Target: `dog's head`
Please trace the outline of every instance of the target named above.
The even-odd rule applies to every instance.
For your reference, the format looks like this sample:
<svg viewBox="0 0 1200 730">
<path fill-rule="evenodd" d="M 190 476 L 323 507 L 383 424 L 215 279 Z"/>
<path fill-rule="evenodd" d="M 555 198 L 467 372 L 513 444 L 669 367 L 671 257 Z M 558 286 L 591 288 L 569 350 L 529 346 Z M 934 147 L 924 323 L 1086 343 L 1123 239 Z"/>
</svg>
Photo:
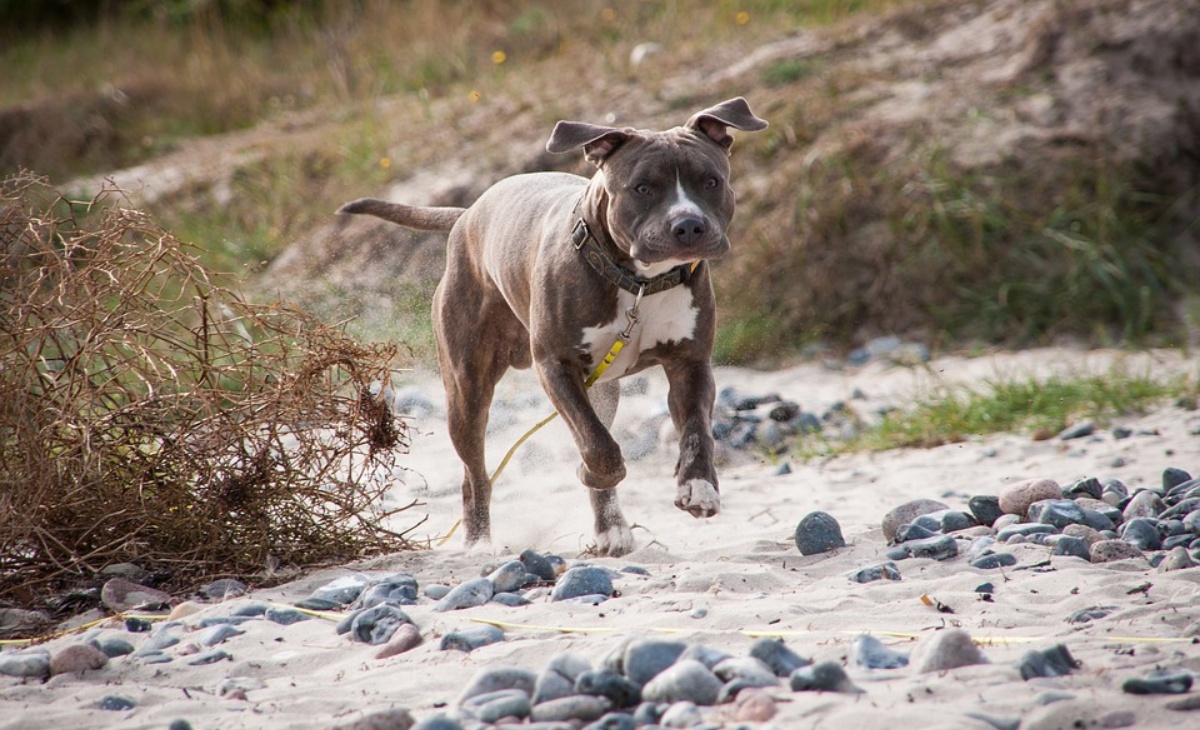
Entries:
<svg viewBox="0 0 1200 730">
<path fill-rule="evenodd" d="M 729 154 L 733 139 L 727 130 L 757 131 L 766 128 L 767 122 L 755 116 L 740 96 L 694 114 L 683 126 L 661 132 L 614 128 L 569 121 L 558 122 L 546 146 L 551 153 L 562 153 L 582 148 L 588 160 L 600 169 L 589 190 L 591 214 L 600 218 L 589 222 L 603 226 L 610 239 L 634 260 L 641 273 L 649 276 L 685 262 L 720 257 L 730 246 L 725 232 L 734 212 L 734 196 L 729 184 Z"/>
</svg>

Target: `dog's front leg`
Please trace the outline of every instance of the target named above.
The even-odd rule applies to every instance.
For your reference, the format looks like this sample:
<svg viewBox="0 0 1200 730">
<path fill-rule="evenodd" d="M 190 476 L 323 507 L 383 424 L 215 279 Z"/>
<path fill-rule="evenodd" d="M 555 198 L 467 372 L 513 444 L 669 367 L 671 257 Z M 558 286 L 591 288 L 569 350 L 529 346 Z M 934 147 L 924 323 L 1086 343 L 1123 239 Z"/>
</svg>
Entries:
<svg viewBox="0 0 1200 730">
<path fill-rule="evenodd" d="M 681 361 L 664 365 L 669 383 L 669 408 L 679 439 L 680 452 L 676 468 L 677 487 L 676 506 L 696 517 L 710 517 L 720 510 L 718 482 L 713 462 L 712 410 L 715 397 L 715 383 L 710 364 L 706 361 Z"/>
<path fill-rule="evenodd" d="M 583 484 L 592 489 L 603 490 L 615 488 L 625 477 L 626 472 L 620 448 L 596 413 L 588 397 L 578 363 L 565 362 L 557 357 L 538 358 L 535 366 L 544 390 L 570 430 L 582 457 L 578 475 Z"/>
</svg>

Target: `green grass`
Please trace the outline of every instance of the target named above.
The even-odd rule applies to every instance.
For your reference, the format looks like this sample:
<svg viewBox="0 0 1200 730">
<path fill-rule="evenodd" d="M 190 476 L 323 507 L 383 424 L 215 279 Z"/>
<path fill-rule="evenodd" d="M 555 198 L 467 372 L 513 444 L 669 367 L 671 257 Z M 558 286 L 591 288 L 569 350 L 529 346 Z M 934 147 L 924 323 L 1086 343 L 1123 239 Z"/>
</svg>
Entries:
<svg viewBox="0 0 1200 730">
<path fill-rule="evenodd" d="M 1070 425 L 1090 419 L 1102 428 L 1117 417 L 1141 414 L 1176 399 L 1188 399 L 1194 403 L 1198 393 L 1196 377 L 1181 376 L 1162 379 L 1117 366 L 1103 373 L 1058 375 L 1042 379 L 1031 377 L 987 380 L 979 387 L 957 387 L 942 385 L 916 396 L 910 404 L 885 415 L 877 425 L 865 429 L 854 439 L 835 443 L 813 436 L 799 439 L 793 451 L 801 455 L 854 451 L 877 451 L 909 447 L 928 448 L 1003 432 L 1016 432 L 1037 439 L 1049 438 Z"/>
</svg>

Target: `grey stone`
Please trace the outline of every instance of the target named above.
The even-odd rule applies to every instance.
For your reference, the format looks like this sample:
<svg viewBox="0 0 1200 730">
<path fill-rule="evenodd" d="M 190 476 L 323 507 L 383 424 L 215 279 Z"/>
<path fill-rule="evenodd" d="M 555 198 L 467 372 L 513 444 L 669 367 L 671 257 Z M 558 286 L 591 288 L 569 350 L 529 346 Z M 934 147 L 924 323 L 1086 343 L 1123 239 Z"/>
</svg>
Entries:
<svg viewBox="0 0 1200 730">
<path fill-rule="evenodd" d="M 392 637 L 401 625 L 414 623 L 399 607 L 384 603 L 358 612 L 350 623 L 349 632 L 351 637 L 354 641 L 376 645 L 386 644 Z"/>
<path fill-rule="evenodd" d="M 385 578 L 366 587 L 360 594 L 353 604 L 355 608 L 370 608 L 379 604 L 388 603 L 395 605 L 412 605 L 416 603 L 419 591 L 418 584 L 415 578 L 409 574 L 399 573 Z"/>
<path fill-rule="evenodd" d="M 896 581 L 901 580 L 901 574 L 894 562 L 887 562 L 880 564 L 866 567 L 854 572 L 849 575 L 850 580 L 857 583 L 867 583 L 883 579 Z"/>
<path fill-rule="evenodd" d="M 690 659 L 699 661 L 711 669 L 724 660 L 731 658 L 731 655 L 726 652 L 709 647 L 703 644 L 689 644 L 685 650 L 680 654 L 679 659 Z"/>
<path fill-rule="evenodd" d="M 1101 500 L 1115 507 L 1118 506 L 1129 497 L 1129 491 L 1127 486 L 1120 479 L 1112 478 L 1101 479 L 1102 491 Z"/>
<path fill-rule="evenodd" d="M 938 501 L 929 499 L 917 499 L 903 504 L 889 511 L 882 520 L 882 527 L 885 539 L 890 542 L 895 539 L 901 526 L 912 522 L 917 516 L 949 509 L 948 505 Z"/>
<path fill-rule="evenodd" d="M 608 712 L 599 719 L 585 726 L 582 730 L 635 730 L 637 725 L 632 714 L 621 712 Z"/>
<path fill-rule="evenodd" d="M 524 718 L 531 714 L 532 708 L 529 695 L 520 689 L 505 689 L 472 697 L 461 704 L 461 709 L 483 723 L 492 724 L 503 718 L 509 717 Z"/>
<path fill-rule="evenodd" d="M 1014 717 L 1010 716 L 999 716 L 981 712 L 972 711 L 962 713 L 967 717 L 981 721 L 987 724 L 996 730 L 1018 730 L 1022 722 L 1022 718 L 1018 716 Z"/>
<path fill-rule="evenodd" d="M 1055 542 L 1052 554 L 1066 556 L 1075 557 L 1090 561 L 1090 547 L 1086 541 L 1080 538 L 1067 535 L 1063 535 Z"/>
<path fill-rule="evenodd" d="M 456 719 L 450 717 L 443 713 L 438 713 L 434 715 L 419 721 L 412 727 L 412 730 L 464 730 L 462 724 Z"/>
<path fill-rule="evenodd" d="M 491 581 L 485 577 L 479 577 L 462 583 L 449 591 L 432 609 L 437 612 L 445 612 L 469 608 L 484 605 L 491 599 L 494 593 L 494 587 Z"/>
<path fill-rule="evenodd" d="M 438 647 L 443 651 L 454 650 L 469 652 L 487 645 L 503 642 L 505 638 L 503 631 L 498 627 L 491 625 L 482 625 L 444 634 Z"/>
<path fill-rule="evenodd" d="M 232 655 L 221 649 L 212 649 L 193 655 L 187 662 L 188 665 L 195 666 L 214 664 L 221 661 L 233 659 Z"/>
<path fill-rule="evenodd" d="M 857 694 L 864 692 L 852 682 L 839 664 L 831 661 L 825 661 L 810 666 L 797 669 L 789 676 L 789 686 L 794 691 L 826 691 Z"/>
<path fill-rule="evenodd" d="M 124 578 L 116 577 L 105 582 L 101 590 L 101 600 L 103 604 L 115 613 L 124 613 L 140 609 L 156 609 L 169 605 L 171 598 L 169 594 L 154 588 L 134 583 Z"/>
<path fill-rule="evenodd" d="M 1095 431 L 1095 424 L 1090 421 L 1084 421 L 1067 427 L 1058 434 L 1058 438 L 1063 441 L 1083 438 L 1092 435 Z"/>
<path fill-rule="evenodd" d="M 802 555 L 810 555 L 822 553 L 846 546 L 839 523 L 828 513 L 817 511 L 808 514 L 799 521 L 794 533 L 794 542 Z"/>
<path fill-rule="evenodd" d="M 1070 524 L 1078 524 L 1084 521 L 1083 508 L 1074 501 L 1066 499 L 1052 499 L 1036 502 L 1030 505 L 1027 511 L 1028 516 L 1031 521 L 1051 525 L 1060 529 Z"/>
<path fill-rule="evenodd" d="M 948 535 L 910 541 L 900 545 L 909 557 L 918 558 L 928 558 L 940 561 L 954 557 L 958 555 L 957 541 Z"/>
<path fill-rule="evenodd" d="M 223 601 L 242 596 L 248 592 L 248 586 L 239 580 L 228 578 L 214 580 L 200 588 L 198 592 L 204 597 L 212 600 Z"/>
<path fill-rule="evenodd" d="M 628 644 L 624 652 L 621 673 L 640 687 L 644 687 L 654 677 L 676 662 L 687 646 L 681 642 L 652 639 L 637 639 Z"/>
<path fill-rule="evenodd" d="M 389 709 L 373 712 L 345 725 L 338 725 L 335 730 L 408 730 L 414 726 L 415 720 L 406 708 L 390 708 Z M 167 730 L 175 730 L 171 728 Z"/>
<path fill-rule="evenodd" d="M 727 683 L 739 678 L 746 683 L 744 687 L 770 687 L 779 685 L 779 679 L 772 669 L 759 659 L 747 656 L 727 658 L 712 667 L 712 672 L 723 682 Z"/>
<path fill-rule="evenodd" d="M 50 660 L 49 670 L 51 675 L 78 673 L 100 669 L 108 664 L 109 657 L 101 650 L 89 644 L 84 643 L 69 645 L 54 653 Z"/>
<path fill-rule="evenodd" d="M 866 669 L 893 669 L 907 666 L 909 662 L 908 655 L 886 646 L 877 638 L 868 634 L 863 634 L 856 637 L 851 647 L 850 660 L 853 665 Z"/>
<path fill-rule="evenodd" d="M 519 689 L 532 696 L 537 680 L 537 674 L 527 669 L 509 666 L 488 667 L 475 674 L 460 694 L 457 703 L 459 705 L 473 697 L 505 689 Z"/>
<path fill-rule="evenodd" d="M 504 593 L 514 591 L 524 586 L 526 576 L 528 572 L 524 563 L 518 560 L 514 560 L 504 563 L 486 577 L 493 583 L 494 593 Z"/>
<path fill-rule="evenodd" d="M 749 651 L 750 656 L 763 662 L 777 677 L 789 677 L 795 670 L 812 664 L 812 660 L 802 657 L 794 652 L 781 639 L 767 638 L 760 638 L 753 642 Z"/>
<path fill-rule="evenodd" d="M 1052 534 L 1057 532 L 1059 529 L 1052 525 L 1034 522 L 1036 523 L 1024 523 L 1012 525 L 999 530 L 995 538 L 1000 542 L 1006 542 L 1013 536 L 1018 535 L 1026 537 L 1036 534 Z"/>
<path fill-rule="evenodd" d="M 1151 518 L 1135 518 L 1125 523 L 1119 533 L 1122 539 L 1142 550 L 1157 550 L 1161 548 L 1161 539 L 1158 529 L 1158 520 Z"/>
<path fill-rule="evenodd" d="M 508 592 L 501 592 L 493 595 L 489 603 L 493 603 L 511 607 L 518 607 L 530 605 L 531 601 L 520 594 Z"/>
<path fill-rule="evenodd" d="M 551 601 L 560 601 L 590 595 L 612 596 L 614 592 L 611 574 L 607 569 L 595 566 L 577 566 L 566 571 L 558 580 L 551 594 Z"/>
<path fill-rule="evenodd" d="M 663 727 L 676 728 L 682 730 L 690 728 L 703 728 L 704 716 L 693 702 L 681 701 L 669 705 L 661 718 L 660 723 Z"/>
<path fill-rule="evenodd" d="M 623 676 L 611 668 L 605 667 L 595 670 L 588 670 L 580 673 L 575 682 L 574 689 L 576 694 L 600 696 L 608 698 L 614 707 L 621 709 L 634 707 L 642 701 L 642 691 L 638 684 Z"/>
<path fill-rule="evenodd" d="M 92 643 L 107 656 L 111 658 L 132 654 L 136 649 L 131 643 L 120 637 L 103 637 Z"/>
<path fill-rule="evenodd" d="M 232 637 L 244 634 L 246 632 L 229 624 L 218 624 L 202 631 L 198 636 L 198 641 L 201 645 L 211 647 L 219 644 Z"/>
<path fill-rule="evenodd" d="M 136 703 L 131 699 L 123 696 L 115 695 L 104 695 L 97 704 L 98 709 L 108 711 L 123 711 L 132 709 L 136 707 Z"/>
<path fill-rule="evenodd" d="M 988 570 L 1016 565 L 1018 561 L 1015 555 L 1011 553 L 994 553 L 982 556 L 971 562 L 972 567 L 979 569 Z"/>
<path fill-rule="evenodd" d="M 562 722 L 579 721 L 586 723 L 597 720 L 612 709 L 610 701 L 604 697 L 587 695 L 574 695 L 568 697 L 552 700 L 534 705 L 530 716 L 534 722 Z"/>
<path fill-rule="evenodd" d="M 180 638 L 168 630 L 162 630 L 160 629 L 147 639 L 134 655 L 138 657 L 157 652 L 175 645 L 180 642 Z"/>
<path fill-rule="evenodd" d="M 1185 547 L 1174 547 L 1167 555 L 1157 568 L 1163 572 L 1187 569 L 1197 565 Z"/>
<path fill-rule="evenodd" d="M 357 573 L 353 573 L 339 577 L 316 589 L 310 594 L 309 598 L 327 601 L 340 605 L 348 605 L 354 602 L 366 587 L 372 583 L 372 579 L 365 575 Z"/>
<path fill-rule="evenodd" d="M 1095 500 L 1100 500 L 1103 494 L 1104 488 L 1100 480 L 1094 477 L 1090 477 L 1076 481 L 1070 486 L 1063 489 L 1063 495 L 1071 499 L 1078 499 L 1081 497 L 1085 497 Z"/>
<path fill-rule="evenodd" d="M 1116 606 L 1091 606 L 1079 610 L 1070 615 L 1066 620 L 1067 623 L 1072 624 L 1084 623 L 1104 618 L 1116 610 Z"/>
<path fill-rule="evenodd" d="M 915 672 L 919 674 L 949 670 L 964 666 L 988 663 L 987 659 L 973 641 L 968 633 L 960 629 L 948 629 L 929 634 L 919 642 L 912 653 L 910 663 Z"/>
<path fill-rule="evenodd" d="M 901 527 L 896 536 L 895 541 L 898 544 L 916 540 L 927 539 L 941 535 L 940 530 L 933 530 L 918 522 L 915 522 Z"/>
<path fill-rule="evenodd" d="M 1162 479 L 1163 491 L 1167 492 L 1176 486 L 1191 480 L 1192 476 L 1186 471 L 1182 469 L 1174 467 L 1166 467 L 1162 474 Z"/>
<path fill-rule="evenodd" d="M 1024 681 L 1036 677 L 1050 677 L 1063 676 L 1071 673 L 1081 665 L 1072 655 L 1064 644 L 1057 644 L 1051 648 L 1039 651 L 1033 650 L 1026 653 L 1017 666 Z"/>
<path fill-rule="evenodd" d="M 425 596 L 435 601 L 439 601 L 447 595 L 452 590 L 451 586 L 440 584 L 427 584 L 424 589 Z"/>
<path fill-rule="evenodd" d="M 1144 555 L 1140 549 L 1128 542 L 1118 539 L 1111 539 L 1097 542 L 1090 547 L 1090 558 L 1092 563 L 1103 563 L 1126 559 L 1144 559 Z"/>
<path fill-rule="evenodd" d="M 1142 677 L 1129 677 L 1122 684 L 1122 690 L 1127 693 L 1134 694 L 1182 694 L 1189 691 L 1193 683 L 1193 679 L 1191 673 L 1185 670 L 1165 670 L 1152 672 Z"/>
<path fill-rule="evenodd" d="M 978 495 L 971 497 L 968 501 L 968 508 L 977 520 L 979 524 L 990 526 L 1005 513 L 1000 509 L 999 497 L 994 495 Z"/>
<path fill-rule="evenodd" d="M 1062 534 L 1066 536 L 1082 539 L 1090 546 L 1095 543 L 1105 539 L 1097 529 L 1082 525 L 1070 525 L 1063 529 Z"/>
<path fill-rule="evenodd" d="M 1123 510 L 1123 520 L 1128 521 L 1140 517 L 1156 517 L 1165 510 L 1165 505 L 1159 495 L 1151 490 L 1142 490 L 1135 493 Z"/>
<path fill-rule="evenodd" d="M 302 621 L 311 620 L 312 616 L 300 610 L 285 608 L 278 608 L 270 607 L 263 616 L 268 620 L 281 625 L 291 625 Z"/>
</svg>

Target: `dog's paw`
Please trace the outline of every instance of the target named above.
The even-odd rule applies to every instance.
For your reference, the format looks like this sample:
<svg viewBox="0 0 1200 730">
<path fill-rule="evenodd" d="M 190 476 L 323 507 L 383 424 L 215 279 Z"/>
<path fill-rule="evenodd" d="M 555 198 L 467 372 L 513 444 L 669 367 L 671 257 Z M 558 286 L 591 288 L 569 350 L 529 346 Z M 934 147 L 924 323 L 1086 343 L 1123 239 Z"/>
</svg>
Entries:
<svg viewBox="0 0 1200 730">
<path fill-rule="evenodd" d="M 720 496 L 715 486 L 706 480 L 700 479 L 691 479 L 683 484 L 679 485 L 675 505 L 680 509 L 686 511 L 696 517 L 710 517 L 716 514 L 720 509 Z"/>
<path fill-rule="evenodd" d="M 618 557 L 625 555 L 633 551 L 634 547 L 634 538 L 629 527 L 623 520 L 620 524 L 614 525 L 597 534 L 596 553 L 601 556 Z"/>
</svg>

